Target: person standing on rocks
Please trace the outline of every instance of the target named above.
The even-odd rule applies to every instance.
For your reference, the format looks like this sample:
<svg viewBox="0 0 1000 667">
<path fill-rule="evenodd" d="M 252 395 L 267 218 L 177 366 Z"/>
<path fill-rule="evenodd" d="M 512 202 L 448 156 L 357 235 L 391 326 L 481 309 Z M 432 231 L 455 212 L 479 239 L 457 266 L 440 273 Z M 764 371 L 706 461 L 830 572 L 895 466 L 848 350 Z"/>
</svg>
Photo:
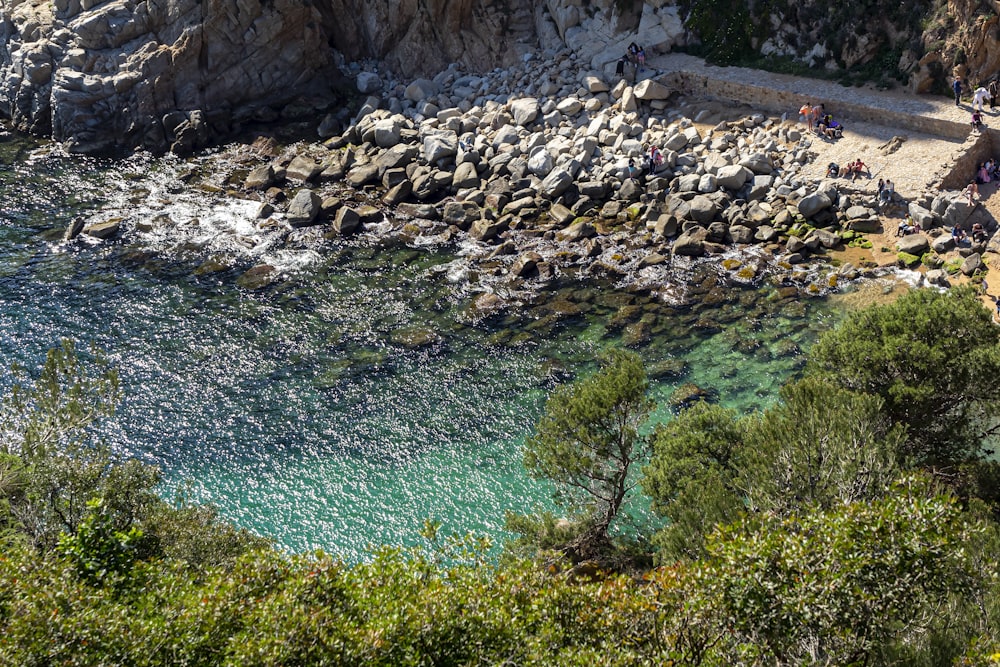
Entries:
<svg viewBox="0 0 1000 667">
<path fill-rule="evenodd" d="M 987 87 L 989 94 L 990 103 L 991 111 L 995 110 L 998 92 L 998 84 L 996 78 L 993 78 L 989 83 Z"/>
<path fill-rule="evenodd" d="M 952 86 L 954 92 L 955 98 L 955 105 L 959 107 L 961 98 L 962 88 L 961 77 L 955 77 Z"/>
</svg>

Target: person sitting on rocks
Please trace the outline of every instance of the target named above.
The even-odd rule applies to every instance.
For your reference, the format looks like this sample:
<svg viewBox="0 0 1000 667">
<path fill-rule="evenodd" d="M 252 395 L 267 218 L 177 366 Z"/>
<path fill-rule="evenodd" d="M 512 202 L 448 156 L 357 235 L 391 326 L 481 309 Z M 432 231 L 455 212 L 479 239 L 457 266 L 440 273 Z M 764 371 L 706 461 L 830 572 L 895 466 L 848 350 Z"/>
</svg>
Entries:
<svg viewBox="0 0 1000 667">
<path fill-rule="evenodd" d="M 986 163 L 979 163 L 976 173 L 976 177 L 975 179 L 977 183 L 982 184 L 990 182 L 991 178 L 986 168 Z"/>
<path fill-rule="evenodd" d="M 899 237 L 908 235 L 919 231 L 919 227 L 913 224 L 912 219 L 908 213 L 905 218 L 900 221 L 897 229 L 896 236 Z"/>
<path fill-rule="evenodd" d="M 650 148 L 649 157 L 650 164 L 651 166 L 650 171 L 659 171 L 662 167 L 664 162 L 664 158 L 662 153 L 658 147 L 654 145 Z"/>
<path fill-rule="evenodd" d="M 978 111 L 973 111 L 971 121 L 970 123 L 974 132 L 980 132 L 983 130 L 984 126 L 982 115 L 982 113 Z"/>
<path fill-rule="evenodd" d="M 640 48 L 635 42 L 631 42 L 627 48 L 626 55 L 630 61 L 634 64 L 638 64 L 638 53 Z"/>
<path fill-rule="evenodd" d="M 840 169 L 839 176 L 844 177 L 850 176 L 853 172 L 856 163 L 852 161 L 848 163 Z"/>
<path fill-rule="evenodd" d="M 834 162 L 829 163 L 826 175 L 827 178 L 836 178 L 840 176 L 840 168 L 838 164 Z"/>
<path fill-rule="evenodd" d="M 859 158 L 853 163 L 851 174 L 852 181 L 856 179 L 863 172 L 867 174 L 868 178 L 872 177 L 870 170 L 866 164 Z"/>
<path fill-rule="evenodd" d="M 964 242 L 967 238 L 966 232 L 957 224 L 952 228 L 952 238 L 956 245 Z"/>
<path fill-rule="evenodd" d="M 983 243 L 987 241 L 988 235 L 985 229 L 981 223 L 977 222 L 973 224 L 971 232 L 972 240 L 977 243 Z"/>
<path fill-rule="evenodd" d="M 963 193 L 967 196 L 969 205 L 974 207 L 975 203 L 974 199 L 979 196 L 978 186 L 976 182 L 972 180 L 966 188 Z"/>
<path fill-rule="evenodd" d="M 820 126 L 820 131 L 827 139 L 835 140 L 841 137 L 843 132 L 843 126 L 835 120 L 833 119 L 832 115 L 828 114 L 822 119 Z"/>
</svg>

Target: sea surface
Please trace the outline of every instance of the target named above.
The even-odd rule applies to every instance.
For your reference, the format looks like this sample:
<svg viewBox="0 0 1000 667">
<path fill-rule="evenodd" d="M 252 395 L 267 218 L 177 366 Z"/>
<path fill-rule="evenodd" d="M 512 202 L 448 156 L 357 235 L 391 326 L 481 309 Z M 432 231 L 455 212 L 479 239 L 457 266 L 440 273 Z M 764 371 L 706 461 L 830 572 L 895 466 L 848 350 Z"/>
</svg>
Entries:
<svg viewBox="0 0 1000 667">
<path fill-rule="evenodd" d="M 686 382 L 713 392 L 722 403 L 746 410 L 765 407 L 803 364 L 802 352 L 837 316 L 822 298 L 790 298 L 768 283 L 752 288 L 724 284 L 716 267 L 688 267 L 685 277 L 705 295 L 680 308 L 609 283 L 565 282 L 546 288 L 539 297 L 484 321 L 467 317 L 477 289 L 463 278 L 460 246 L 414 246 L 368 238 L 290 243 L 278 229 L 260 229 L 253 218 L 259 204 L 187 183 L 193 166 L 173 158 L 102 161 L 64 155 L 54 148 L 7 136 L 0 146 L 0 369 L 17 362 L 34 368 L 63 337 L 103 348 L 120 371 L 125 399 L 101 431 L 117 451 L 161 466 L 164 492 L 215 504 L 228 520 L 274 539 L 288 551 L 326 550 L 349 559 L 364 558 L 374 545 L 414 543 L 424 518 L 437 519 L 450 531 L 471 531 L 502 540 L 505 511 L 526 512 L 549 503 L 550 488 L 525 476 L 520 450 L 553 387 L 593 370 L 594 358 L 607 347 L 627 344 L 640 352 L 654 374 L 655 420 L 669 419 L 671 395 Z M 123 217 L 123 234 L 113 241 L 61 241 L 62 231 L 77 215 L 92 221 Z M 239 278 L 249 268 L 262 263 L 277 267 L 278 280 L 251 288 Z"/>
</svg>

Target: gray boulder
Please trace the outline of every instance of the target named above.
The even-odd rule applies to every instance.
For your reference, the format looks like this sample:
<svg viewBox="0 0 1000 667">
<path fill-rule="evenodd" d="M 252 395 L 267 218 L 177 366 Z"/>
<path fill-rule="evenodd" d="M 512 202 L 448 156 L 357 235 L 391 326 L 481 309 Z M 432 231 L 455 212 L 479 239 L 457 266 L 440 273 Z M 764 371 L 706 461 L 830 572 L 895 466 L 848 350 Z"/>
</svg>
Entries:
<svg viewBox="0 0 1000 667">
<path fill-rule="evenodd" d="M 980 253 L 972 253 L 964 260 L 961 266 L 961 270 L 964 275 L 969 276 L 973 275 L 982 265 L 982 259 Z"/>
<path fill-rule="evenodd" d="M 305 156 L 296 156 L 287 167 L 285 174 L 286 178 L 303 182 L 311 180 L 324 170 L 324 166 Z"/>
<path fill-rule="evenodd" d="M 540 193 L 545 197 L 552 199 L 560 196 L 567 191 L 573 183 L 573 178 L 571 174 L 567 169 L 561 167 L 553 170 L 545 177 L 540 186 Z"/>
<path fill-rule="evenodd" d="M 953 237 L 950 233 L 945 233 L 938 236 L 931 242 L 931 246 L 936 253 L 942 254 L 952 249 L 955 245 Z"/>
<path fill-rule="evenodd" d="M 356 78 L 356 84 L 359 92 L 366 95 L 380 90 L 382 86 L 382 82 L 378 74 L 371 72 L 360 72 Z"/>
<path fill-rule="evenodd" d="M 548 175 L 552 170 L 554 166 L 554 160 L 552 156 L 544 146 L 537 146 L 531 153 L 528 159 L 528 170 L 533 174 L 542 178 Z"/>
<path fill-rule="evenodd" d="M 754 240 L 754 230 L 744 225 L 735 225 L 729 228 L 730 235 L 734 243 L 739 244 L 751 244 Z"/>
<path fill-rule="evenodd" d="M 677 238 L 672 247 L 672 251 L 674 255 L 697 257 L 704 255 L 705 251 L 704 243 L 708 235 L 708 230 L 704 228 L 696 227 L 684 232 Z"/>
<path fill-rule="evenodd" d="M 501 234 L 509 228 L 511 216 L 503 216 L 496 220 L 481 219 L 473 223 L 469 231 L 469 235 L 476 240 L 484 242 L 489 242 L 495 239 Z"/>
<path fill-rule="evenodd" d="M 339 209 L 333 223 L 333 230 L 337 233 L 344 236 L 352 234 L 360 228 L 361 220 L 359 213 L 355 210 L 349 207 L 344 206 Z"/>
<path fill-rule="evenodd" d="M 375 123 L 374 128 L 374 137 L 376 145 L 382 148 L 390 148 L 399 144 L 401 139 L 402 123 L 400 118 L 395 116 L 390 118 L 380 120 Z"/>
<path fill-rule="evenodd" d="M 533 98 L 522 98 L 512 101 L 510 104 L 511 113 L 515 123 L 520 126 L 525 126 L 535 121 L 539 112 L 539 104 L 537 99 Z"/>
<path fill-rule="evenodd" d="M 528 251 L 517 258 L 511 268 L 511 273 L 516 276 L 521 277 L 527 277 L 536 273 L 538 265 L 544 259 L 537 253 Z"/>
<path fill-rule="evenodd" d="M 694 197 L 688 202 L 689 210 L 688 214 L 689 218 L 703 224 L 708 224 L 712 222 L 720 212 L 720 208 L 713 200 L 705 196 L 699 195 Z"/>
<path fill-rule="evenodd" d="M 921 206 L 915 202 L 911 202 L 908 207 L 909 214 L 915 223 L 919 224 L 922 230 L 927 230 L 936 227 L 940 222 L 940 218 L 931 211 Z"/>
<path fill-rule="evenodd" d="M 673 92 L 665 86 L 651 79 L 646 79 L 639 82 L 634 88 L 635 97 L 641 100 L 667 100 Z"/>
<path fill-rule="evenodd" d="M 407 86 L 404 92 L 405 98 L 413 102 L 419 102 L 436 94 L 439 89 L 437 84 L 427 79 L 417 79 Z"/>
<path fill-rule="evenodd" d="M 320 196 L 310 189 L 302 189 L 290 201 L 286 215 L 286 219 L 292 227 L 301 227 L 313 225 L 321 209 L 322 200 Z"/>
<path fill-rule="evenodd" d="M 747 169 L 740 165 L 730 165 L 719 168 L 716 175 L 718 185 L 728 190 L 739 190 L 746 182 L 749 176 Z"/>
<path fill-rule="evenodd" d="M 473 202 L 465 201 L 461 202 L 453 201 L 445 204 L 442 214 L 442 217 L 445 222 L 455 225 L 462 229 L 467 229 L 477 220 L 481 217 L 480 207 Z"/>
<path fill-rule="evenodd" d="M 597 233 L 595 226 L 588 221 L 582 221 L 557 232 L 557 238 L 562 241 L 573 242 L 588 238 L 594 237 Z"/>
<path fill-rule="evenodd" d="M 424 160 L 429 164 L 434 164 L 441 160 L 453 157 L 457 154 L 458 146 L 458 140 L 457 135 L 453 132 L 435 132 L 424 137 L 423 144 L 423 152 Z"/>
<path fill-rule="evenodd" d="M 807 218 L 810 218 L 822 210 L 829 208 L 832 204 L 830 197 L 825 193 L 821 192 L 817 192 L 803 198 L 798 202 L 797 207 L 800 214 Z"/>
<path fill-rule="evenodd" d="M 930 245 L 928 238 L 921 234 L 914 234 L 902 237 L 897 243 L 897 248 L 900 252 L 904 252 L 918 257 L 929 251 Z"/>
<path fill-rule="evenodd" d="M 245 189 L 266 189 L 275 183 L 275 174 L 272 165 L 261 165 L 250 171 L 244 182 Z"/>
<path fill-rule="evenodd" d="M 926 278 L 930 284 L 945 287 L 949 287 L 950 283 L 948 279 L 948 275 L 946 271 L 942 269 L 935 269 L 927 271 Z"/>
<path fill-rule="evenodd" d="M 474 164 L 468 162 L 464 162 L 456 167 L 452 180 L 452 187 L 456 189 L 474 188 L 479 186 L 480 182 L 477 170 Z"/>
</svg>

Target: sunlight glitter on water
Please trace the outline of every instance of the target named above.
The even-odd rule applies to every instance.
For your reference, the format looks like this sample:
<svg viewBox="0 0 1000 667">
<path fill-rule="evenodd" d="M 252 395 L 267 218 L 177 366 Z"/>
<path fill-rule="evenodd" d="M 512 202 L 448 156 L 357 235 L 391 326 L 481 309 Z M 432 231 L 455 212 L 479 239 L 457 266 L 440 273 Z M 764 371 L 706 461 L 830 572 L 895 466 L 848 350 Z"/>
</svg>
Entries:
<svg viewBox="0 0 1000 667">
<path fill-rule="evenodd" d="M 34 366 L 62 336 L 101 346 L 120 369 L 126 398 L 103 432 L 117 449 L 163 467 L 165 495 L 189 485 L 195 498 L 219 505 L 223 515 L 296 551 L 320 547 L 352 559 L 364 557 L 369 545 L 414 542 L 423 518 L 442 519 L 446 529 L 482 531 L 499 537 L 505 510 L 525 511 L 548 500 L 548 487 L 528 479 L 520 465 L 520 448 L 555 383 L 589 370 L 599 349 L 621 342 L 620 328 L 609 321 L 636 298 L 605 285 L 560 287 L 558 297 L 587 306 L 586 314 L 562 319 L 545 330 L 531 312 L 469 327 L 458 316 L 471 300 L 455 255 L 428 249 L 303 244 L 304 250 L 281 248 L 276 232 L 247 222 L 254 204 L 178 187 L 173 179 L 178 164 L 140 161 L 104 166 L 49 154 L 23 173 L 0 173 L 0 197 L 15 204 L 0 213 L 0 367 L 18 361 Z M 743 408 L 765 406 L 801 362 L 801 352 L 830 321 L 822 302 L 781 301 L 736 288 L 721 308 L 676 309 L 650 298 L 635 305 L 650 323 L 649 341 L 639 346 L 648 365 L 680 359 L 687 367 L 661 376 L 653 390 L 665 419 L 670 393 L 685 381 L 717 390 L 722 402 Z M 122 212 L 129 221 L 124 241 L 87 246 L 54 241 L 74 214 L 98 220 Z M 235 275 L 257 262 L 271 262 L 292 278 L 255 293 L 238 288 Z M 216 251 L 235 259 L 232 270 L 197 276 L 195 269 Z M 170 233 L 133 231 L 143 219 L 164 213 L 176 221 Z M 706 330 L 701 320 L 720 319 Z"/>
</svg>

